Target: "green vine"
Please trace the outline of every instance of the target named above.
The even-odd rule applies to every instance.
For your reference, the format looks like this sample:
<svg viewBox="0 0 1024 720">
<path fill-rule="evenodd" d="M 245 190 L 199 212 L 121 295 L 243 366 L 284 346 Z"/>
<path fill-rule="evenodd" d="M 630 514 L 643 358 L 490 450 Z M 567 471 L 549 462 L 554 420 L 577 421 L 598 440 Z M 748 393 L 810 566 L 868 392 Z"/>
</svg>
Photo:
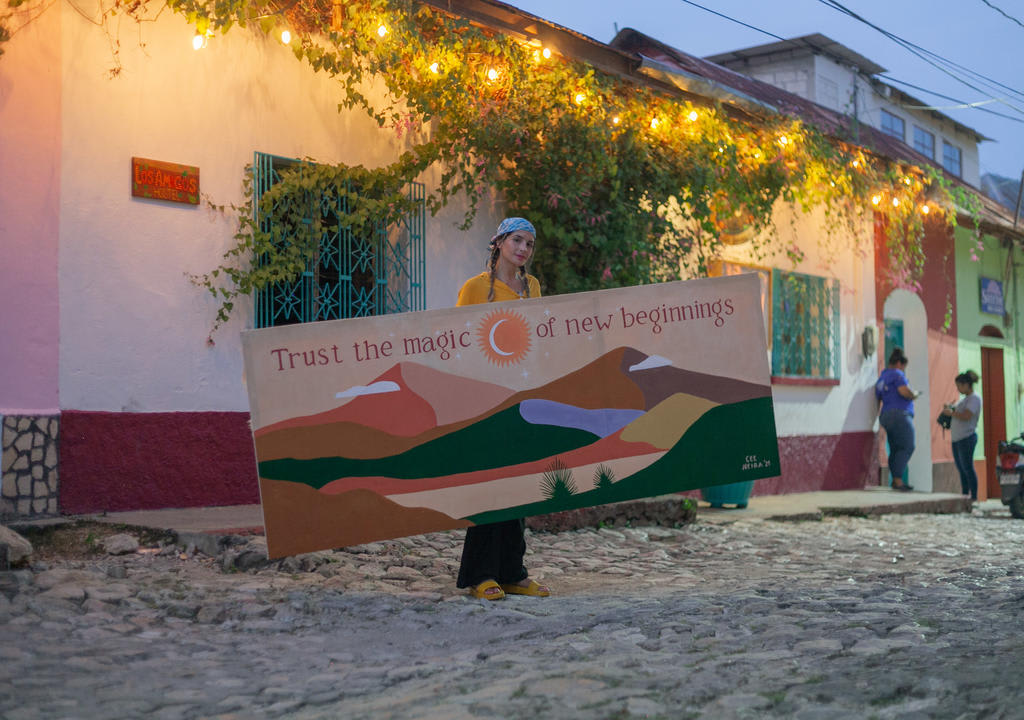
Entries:
<svg viewBox="0 0 1024 720">
<path fill-rule="evenodd" d="M 883 226 L 896 284 L 911 287 L 923 268 L 924 210 L 956 223 L 956 207 L 979 209 L 979 200 L 931 168 L 921 169 L 886 160 L 831 138 L 793 118 L 781 116 L 758 120 L 735 117 L 719 105 L 700 106 L 600 71 L 584 63 L 482 28 L 411 0 L 348 0 L 327 14 L 305 0 L 271 10 L 252 0 L 166 0 L 166 7 L 193 25 L 204 43 L 238 26 L 273 34 L 288 26 L 295 58 L 340 84 L 339 109 L 363 109 L 383 127 L 408 136 L 411 149 L 393 165 L 370 170 L 344 165 L 305 164 L 283 176 L 254 209 L 251 185 L 246 188 L 247 203 L 235 208 L 240 228 L 220 267 L 191 279 L 219 299 L 217 325 L 227 320 L 237 299 L 303 273 L 317 251 L 318 215 L 308 211 L 309 193 L 359 188 L 358 208 L 350 218 L 355 233 L 371 222 L 390 219 L 403 210 L 402 186 L 430 166 L 441 168 L 439 183 L 426 200 L 433 213 L 459 195 L 468 201 L 463 228 L 471 226 L 481 200 L 495 190 L 512 213 L 531 218 L 541 237 L 533 268 L 550 294 L 703 275 L 723 248 L 723 237 L 740 230 L 752 238 L 751 253 L 757 258 L 782 252 L 795 263 L 803 257 L 800 247 L 780 247 L 771 217 L 780 200 L 804 211 L 823 206 L 827 220 L 823 248 L 838 253 L 838 229 L 856 227 L 866 212 L 874 212 Z M 104 12 L 125 14 L 141 22 L 152 9 L 148 2 L 116 0 Z M 388 91 L 380 97 L 365 90 L 376 82 Z M 285 243 L 284 229 L 299 235 Z"/>
</svg>

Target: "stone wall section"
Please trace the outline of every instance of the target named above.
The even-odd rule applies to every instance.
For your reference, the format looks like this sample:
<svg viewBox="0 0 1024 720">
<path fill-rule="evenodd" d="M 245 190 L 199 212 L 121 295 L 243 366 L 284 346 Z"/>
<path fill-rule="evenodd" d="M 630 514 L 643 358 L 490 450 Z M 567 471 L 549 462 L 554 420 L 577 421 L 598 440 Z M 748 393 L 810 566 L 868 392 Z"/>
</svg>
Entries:
<svg viewBox="0 0 1024 720">
<path fill-rule="evenodd" d="M 59 416 L 29 416 L 7 415 L 2 417 L 2 432 L 0 436 L 2 483 L 0 487 L 0 518 L 55 516 L 59 514 L 58 495 L 58 450 Z"/>
</svg>

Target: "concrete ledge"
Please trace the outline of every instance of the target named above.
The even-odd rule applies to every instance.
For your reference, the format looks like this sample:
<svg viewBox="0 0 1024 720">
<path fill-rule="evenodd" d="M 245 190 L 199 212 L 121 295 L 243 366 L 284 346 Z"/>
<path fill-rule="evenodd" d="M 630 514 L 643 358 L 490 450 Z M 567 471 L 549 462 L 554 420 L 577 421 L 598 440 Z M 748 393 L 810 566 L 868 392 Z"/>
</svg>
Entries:
<svg viewBox="0 0 1024 720">
<path fill-rule="evenodd" d="M 971 512 L 972 503 L 969 499 L 961 496 L 954 497 L 944 497 L 889 504 L 869 505 L 857 507 L 822 507 L 821 512 L 827 516 L 844 516 L 875 517 L 887 514 L 944 514 L 967 513 Z"/>
</svg>

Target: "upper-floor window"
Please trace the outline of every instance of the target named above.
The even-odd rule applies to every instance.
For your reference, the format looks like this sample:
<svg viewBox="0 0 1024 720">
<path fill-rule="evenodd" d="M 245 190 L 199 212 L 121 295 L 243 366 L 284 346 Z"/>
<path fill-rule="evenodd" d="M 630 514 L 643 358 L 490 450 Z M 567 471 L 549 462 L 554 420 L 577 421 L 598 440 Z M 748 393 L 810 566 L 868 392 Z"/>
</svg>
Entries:
<svg viewBox="0 0 1024 720">
<path fill-rule="evenodd" d="M 903 119 L 883 109 L 881 111 L 881 122 L 880 129 L 887 134 L 897 138 L 902 141 L 905 140 L 905 123 Z"/>
<path fill-rule="evenodd" d="M 943 140 L 943 168 L 955 176 L 960 177 L 962 173 L 962 152 L 960 148 Z"/>
<path fill-rule="evenodd" d="M 915 150 L 931 160 L 935 159 L 935 135 L 917 126 L 913 126 L 913 146 Z"/>
<path fill-rule="evenodd" d="M 259 215 L 260 201 L 264 193 L 281 180 L 281 173 L 287 169 L 300 171 L 311 163 L 256 152 L 254 168 L 254 203 L 260 228 L 274 233 L 275 241 L 287 247 L 301 230 L 293 225 L 318 228 L 318 248 L 301 276 L 294 280 L 280 280 L 256 293 L 255 325 L 259 328 L 324 320 L 376 315 L 425 309 L 424 185 L 413 182 L 407 186 L 412 209 L 396 222 L 388 224 L 382 220 L 370 221 L 369 228 L 356 233 L 349 217 L 364 199 L 361 188 L 331 186 L 307 188 L 301 218 L 278 221 Z"/>
</svg>

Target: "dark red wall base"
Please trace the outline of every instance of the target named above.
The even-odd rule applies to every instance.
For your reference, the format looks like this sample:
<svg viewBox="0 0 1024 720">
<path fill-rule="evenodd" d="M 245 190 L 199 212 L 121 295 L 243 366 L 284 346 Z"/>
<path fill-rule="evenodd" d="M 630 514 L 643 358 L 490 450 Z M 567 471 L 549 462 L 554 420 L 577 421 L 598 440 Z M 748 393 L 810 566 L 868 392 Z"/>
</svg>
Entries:
<svg viewBox="0 0 1024 720">
<path fill-rule="evenodd" d="M 869 485 L 877 484 L 878 468 L 877 435 L 869 431 L 829 435 L 792 437 L 780 437 L 778 440 L 782 475 L 778 477 L 759 480 L 754 483 L 753 495 L 770 495 L 827 490 L 861 489 Z"/>
<path fill-rule="evenodd" d="M 125 413 L 65 411 L 61 415 L 59 446 L 59 496 L 60 512 L 67 514 L 181 507 L 197 507 L 259 503 L 259 495 L 256 465 L 248 412 Z"/>
<path fill-rule="evenodd" d="M 168 508 L 251 504 L 259 502 L 257 472 L 248 412 L 122 413 L 66 411 L 61 414 L 59 471 L 60 511 L 65 514 Z M 838 435 L 778 438 L 782 476 L 755 481 L 753 495 L 770 495 L 823 490 L 861 489 L 878 481 L 877 435 L 870 432 L 855 432 Z"/>
</svg>

